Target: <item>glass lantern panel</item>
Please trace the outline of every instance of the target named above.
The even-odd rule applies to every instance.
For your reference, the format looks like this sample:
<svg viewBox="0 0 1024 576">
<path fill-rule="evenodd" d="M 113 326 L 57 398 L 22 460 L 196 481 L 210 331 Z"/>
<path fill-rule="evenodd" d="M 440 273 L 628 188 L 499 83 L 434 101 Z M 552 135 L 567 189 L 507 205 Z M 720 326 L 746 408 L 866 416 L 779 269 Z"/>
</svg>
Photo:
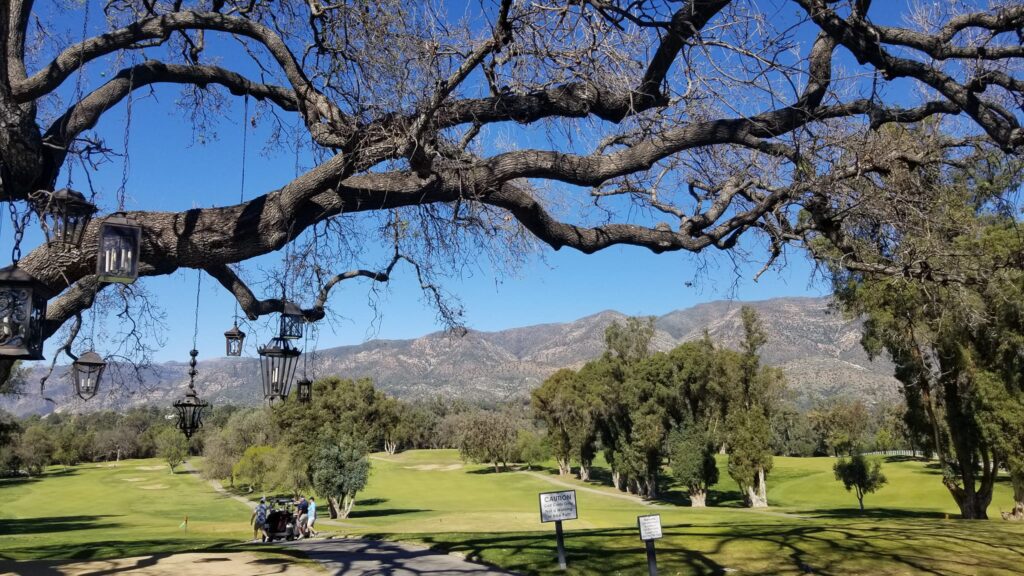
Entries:
<svg viewBox="0 0 1024 576">
<path fill-rule="evenodd" d="M 140 240 L 140 231 L 139 227 L 105 223 L 101 227 L 97 266 L 97 273 L 101 282 L 132 283 L 138 276 L 138 264 Z"/>
<path fill-rule="evenodd" d="M 280 337 L 288 339 L 297 339 L 302 337 L 304 326 L 304 318 L 300 315 L 282 314 L 280 318 Z"/>
<path fill-rule="evenodd" d="M 0 356 L 15 358 L 37 360 L 42 359 L 42 326 L 45 319 L 45 300 L 23 285 L 0 286 Z"/>
</svg>

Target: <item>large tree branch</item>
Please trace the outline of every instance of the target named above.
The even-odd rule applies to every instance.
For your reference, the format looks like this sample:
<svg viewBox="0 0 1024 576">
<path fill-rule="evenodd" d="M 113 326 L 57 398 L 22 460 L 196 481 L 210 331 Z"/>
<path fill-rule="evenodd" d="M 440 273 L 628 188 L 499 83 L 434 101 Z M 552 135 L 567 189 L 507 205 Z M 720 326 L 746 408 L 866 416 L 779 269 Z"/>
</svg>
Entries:
<svg viewBox="0 0 1024 576">
<path fill-rule="evenodd" d="M 830 9 L 824 0 L 796 0 L 822 30 L 853 53 L 859 62 L 872 65 L 887 78 L 907 77 L 916 79 L 936 90 L 966 113 L 1001 146 L 1008 150 L 1013 150 L 1024 144 L 1024 133 L 1015 119 L 999 113 L 967 87 L 936 67 L 913 60 L 895 57 L 883 47 L 874 28 L 860 22 L 847 22 Z"/>
<path fill-rule="evenodd" d="M 228 265 L 214 265 L 204 269 L 236 298 L 241 308 L 249 320 L 255 320 L 264 315 L 283 312 L 285 301 L 278 298 L 258 299 L 250 289 Z M 377 282 L 387 282 L 394 267 L 402 257 L 396 254 L 386 268 L 380 272 L 361 269 L 350 270 L 336 275 L 327 280 L 321 288 L 313 305 L 309 308 L 302 309 L 303 316 L 307 322 L 317 322 L 325 316 L 325 307 L 331 291 L 338 283 L 355 278 L 364 277 Z"/>
<path fill-rule="evenodd" d="M 273 31 L 257 22 L 243 18 L 228 16 L 218 13 L 178 12 L 145 19 L 68 47 L 50 63 L 27 79 L 12 85 L 14 96 L 21 101 L 31 101 L 55 89 L 73 72 L 85 63 L 118 50 L 131 48 L 141 41 L 157 39 L 164 40 L 174 31 L 187 30 L 212 30 L 241 35 L 256 40 L 269 52 L 280 67 L 298 98 L 300 109 L 315 138 L 328 138 L 329 146 L 341 146 L 345 139 L 334 136 L 328 137 L 330 132 L 341 133 L 349 121 L 338 107 L 314 87 L 284 41 Z M 330 128 L 320 129 L 319 124 L 327 124 Z"/>
<path fill-rule="evenodd" d="M 72 106 L 50 125 L 44 136 L 44 142 L 51 157 L 49 163 L 54 171 L 60 166 L 72 141 L 81 133 L 94 127 L 102 115 L 126 97 L 132 90 L 155 83 L 169 83 L 190 84 L 202 87 L 212 84 L 222 85 L 235 95 L 248 95 L 260 100 L 269 100 L 286 111 L 295 111 L 299 109 L 298 99 L 293 91 L 282 87 L 257 83 L 231 71 L 216 66 L 198 65 L 193 66 L 166 64 L 155 61 L 149 61 L 120 71 L 116 76 Z"/>
</svg>

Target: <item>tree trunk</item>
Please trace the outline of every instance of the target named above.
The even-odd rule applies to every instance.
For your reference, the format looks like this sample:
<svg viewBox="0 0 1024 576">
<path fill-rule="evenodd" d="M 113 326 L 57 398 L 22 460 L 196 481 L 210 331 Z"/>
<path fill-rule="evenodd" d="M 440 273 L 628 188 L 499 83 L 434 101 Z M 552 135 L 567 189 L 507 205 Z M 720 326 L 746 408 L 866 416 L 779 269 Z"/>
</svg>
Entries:
<svg viewBox="0 0 1024 576">
<path fill-rule="evenodd" d="M 588 465 L 581 464 L 579 467 L 579 479 L 582 481 L 590 481 L 590 469 Z"/>
<path fill-rule="evenodd" d="M 572 473 L 571 464 L 568 458 L 560 458 L 556 459 L 559 469 L 559 475 L 562 476 L 570 475 Z"/>
<path fill-rule="evenodd" d="M 397 451 L 397 442 L 389 440 L 385 440 L 384 445 L 385 451 L 390 455 L 394 455 Z"/>
<path fill-rule="evenodd" d="M 706 507 L 706 503 L 707 491 L 701 487 L 697 486 L 689 486 L 690 507 Z"/>
<path fill-rule="evenodd" d="M 761 508 L 768 507 L 766 492 L 766 483 L 763 468 L 759 467 L 752 484 L 747 487 L 747 492 L 745 496 L 748 507 L 755 508 Z"/>
<path fill-rule="evenodd" d="M 613 485 L 616 489 L 621 491 L 625 489 L 623 478 L 621 473 L 613 469 L 611 474 Z"/>
<path fill-rule="evenodd" d="M 649 473 L 645 479 L 643 484 L 644 492 L 644 497 L 647 499 L 653 499 L 657 498 L 657 480 L 656 473 Z"/>
<path fill-rule="evenodd" d="M 329 515 L 331 519 L 337 519 L 339 515 L 339 506 L 337 498 L 333 497 L 328 497 Z"/>
<path fill-rule="evenodd" d="M 340 512 L 340 519 L 345 519 L 349 516 L 354 505 L 355 499 L 355 495 L 343 497 L 343 503 Z"/>
<path fill-rule="evenodd" d="M 1011 481 L 1013 488 L 1014 508 L 1009 512 L 1003 512 L 1001 515 L 1004 520 L 1015 521 L 1024 521 L 1024 474 L 1013 474 L 1011 471 Z"/>
</svg>

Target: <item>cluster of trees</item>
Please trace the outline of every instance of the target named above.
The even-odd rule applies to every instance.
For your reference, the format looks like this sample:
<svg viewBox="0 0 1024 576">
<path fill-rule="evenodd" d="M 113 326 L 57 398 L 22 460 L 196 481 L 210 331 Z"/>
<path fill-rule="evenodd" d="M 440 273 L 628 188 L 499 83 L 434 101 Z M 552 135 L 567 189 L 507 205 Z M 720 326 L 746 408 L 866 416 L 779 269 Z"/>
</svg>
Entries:
<svg viewBox="0 0 1024 576">
<path fill-rule="evenodd" d="M 605 331 L 606 353 L 575 371 L 566 369 L 555 373 L 533 392 L 532 401 L 536 417 L 546 422 L 551 449 L 563 474 L 569 474 L 575 464 L 582 479 L 588 479 L 593 458 L 601 449 L 611 469 L 612 483 L 618 488 L 653 499 L 659 492 L 659 472 L 668 458 L 679 481 L 688 487 L 693 506 L 704 505 L 708 487 L 718 480 L 713 454 L 723 448 L 729 455 L 729 473 L 739 485 L 749 506 L 767 506 L 766 477 L 772 466 L 772 434 L 770 422 L 787 388 L 780 370 L 760 366 L 759 350 L 767 337 L 753 308 L 742 308 L 744 337 L 740 351 L 715 346 L 707 335 L 701 340 L 686 343 L 668 352 L 650 353 L 650 344 L 654 333 L 653 318 L 629 318 L 625 324 L 614 323 Z"/>
<path fill-rule="evenodd" d="M 49 465 L 73 466 L 84 462 L 117 461 L 127 458 L 147 458 L 160 456 L 167 460 L 172 469 L 183 461 L 189 449 L 182 435 L 166 420 L 166 410 L 155 407 L 137 407 L 122 412 L 104 411 L 82 414 L 51 413 L 45 417 L 32 416 L 19 420 L 0 412 L 0 475 L 38 475 Z"/>
<path fill-rule="evenodd" d="M 1024 180 L 1024 162 L 982 152 L 966 159 L 945 153 L 939 156 L 949 166 L 945 168 L 909 164 L 886 175 L 879 187 L 914 191 L 922 200 L 901 215 L 898 225 L 878 226 L 879 219 L 892 210 L 892 198 L 877 195 L 851 211 L 849 225 L 856 238 L 847 249 L 884 266 L 901 266 L 908 274 L 879 274 L 879 266 L 856 271 L 833 265 L 831 270 L 836 298 L 850 314 L 867 318 L 862 343 L 871 354 L 888 353 L 896 364 L 896 377 L 901 383 L 907 407 L 903 420 L 915 441 L 937 456 L 943 468 L 942 480 L 959 507 L 964 518 L 986 518 L 999 471 L 1008 470 L 1014 490 L 1014 506 L 1005 518 L 1024 519 L 1024 237 L 1020 233 L 1019 201 L 1005 202 L 1004 196 L 1019 189 Z M 921 149 L 927 141 L 942 138 L 928 128 L 899 135 L 902 146 Z M 927 276 L 908 273 L 923 262 L 931 267 Z M 823 255 L 835 254 L 828 247 L 817 247 Z"/>
</svg>

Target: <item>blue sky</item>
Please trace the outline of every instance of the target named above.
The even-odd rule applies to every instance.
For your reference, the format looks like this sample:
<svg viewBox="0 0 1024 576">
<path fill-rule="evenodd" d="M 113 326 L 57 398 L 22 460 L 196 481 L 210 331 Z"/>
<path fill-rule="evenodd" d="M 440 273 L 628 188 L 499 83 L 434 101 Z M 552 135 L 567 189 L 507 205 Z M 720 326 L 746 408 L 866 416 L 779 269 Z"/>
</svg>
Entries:
<svg viewBox="0 0 1024 576">
<path fill-rule="evenodd" d="M 811 266 L 800 251 L 788 253 L 784 270 L 765 273 L 757 283 L 752 280 L 761 262 L 735 263 L 725 254 L 709 253 L 699 256 L 679 253 L 658 255 L 632 247 L 617 247 L 589 256 L 567 249 L 557 252 L 545 249 L 542 257 L 529 262 L 513 276 L 499 274 L 484 261 L 461 278 L 444 285 L 465 304 L 467 327 L 488 331 L 545 322 L 569 321 L 610 308 L 633 315 L 660 314 L 715 299 L 757 300 L 782 296 L 818 296 L 829 293 L 826 285 L 812 282 Z M 197 145 L 192 127 L 173 106 L 179 92 L 177 87 L 157 87 L 153 93 L 135 98 L 130 138 L 131 169 L 127 188 L 129 209 L 176 210 L 237 202 L 239 192 L 241 159 L 241 99 L 233 98 L 215 129 L 216 137 Z M 383 288 L 362 280 L 346 282 L 332 291 L 331 308 L 342 318 L 335 323 L 320 322 L 319 347 L 359 344 L 369 338 L 411 338 L 439 329 L 434 310 L 425 303 L 412 269 L 399 267 L 391 283 Z M 156 361 L 185 360 L 192 343 L 196 272 L 190 270 L 163 277 L 141 280 L 166 314 L 162 347 L 155 355 Z M 271 123 L 262 120 L 249 133 L 246 197 L 250 198 L 287 182 L 294 175 L 295 153 L 288 151 L 267 153 L 263 148 Z M 234 300 L 211 278 L 205 276 L 200 301 L 199 347 L 201 358 L 223 355 L 223 331 L 230 327 Z M 105 213 L 114 207 L 114 193 L 120 181 L 121 167 L 116 160 L 93 175 Z M 123 103 L 106 115 L 97 130 L 115 150 L 121 150 L 125 108 Z M 255 356 L 255 346 L 271 337 L 271 326 L 261 322 L 244 328 L 249 333 L 246 354 Z M 10 250 L 10 222 L 0 228 L 0 254 Z M 281 256 L 272 254 L 245 265 L 251 269 L 272 265 Z M 35 221 L 23 247 L 30 250 L 40 239 Z M 68 32 L 75 40 L 80 32 L 80 19 L 68 20 Z M 94 88 L 100 81 L 97 65 L 86 79 Z M 75 188 L 85 189 L 82 171 L 73 172 Z M 887 19 L 892 9 L 890 3 L 875 3 L 882 6 L 879 17 Z M 765 251 L 751 248 L 755 258 L 764 258 Z M 251 64 L 226 61 L 247 71 Z M 50 342 L 45 353 L 51 358 L 56 343 Z M 312 160 L 303 156 L 301 163 L 308 168 Z M 45 8 L 48 0 L 37 2 Z"/>
</svg>

